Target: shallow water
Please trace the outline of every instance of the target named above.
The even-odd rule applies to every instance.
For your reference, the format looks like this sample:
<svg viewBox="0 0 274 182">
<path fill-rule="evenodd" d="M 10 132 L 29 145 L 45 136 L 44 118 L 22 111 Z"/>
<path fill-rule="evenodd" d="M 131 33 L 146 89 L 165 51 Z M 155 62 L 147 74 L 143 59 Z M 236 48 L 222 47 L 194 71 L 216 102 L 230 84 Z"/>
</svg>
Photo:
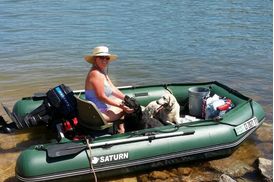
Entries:
<svg viewBox="0 0 274 182">
<path fill-rule="evenodd" d="M 92 48 L 98 45 L 108 45 L 111 51 L 119 56 L 119 60 L 110 64 L 109 73 L 114 83 L 118 86 L 151 84 L 177 82 L 190 82 L 216 80 L 229 86 L 252 98 L 264 106 L 266 113 L 266 127 L 263 127 L 263 133 L 272 136 L 273 71 L 272 52 L 272 1 L 247 0 L 239 1 L 184 1 L 178 0 L 170 1 L 142 0 L 137 2 L 132 0 L 126 0 L 119 2 L 104 0 L 87 1 L 81 0 L 74 2 L 65 0 L 59 1 L 23 0 L 2 0 L 0 4 L 1 13 L 0 18 L 0 67 L 0 100 L 11 109 L 16 100 L 22 97 L 31 95 L 35 92 L 45 92 L 49 89 L 59 84 L 64 83 L 74 89 L 82 89 L 85 77 L 90 65 L 83 60 L 83 56 L 90 53 Z M 33 144 L 47 141 L 46 137 L 39 131 L 31 131 L 7 136 L 0 133 L 0 157 L 5 160 L 0 161 L 0 174 L 2 181 L 13 181 L 15 160 L 21 150 Z M 245 149 L 251 144 L 261 155 L 272 160 L 272 153 L 267 146 L 273 143 L 272 137 L 263 140 L 260 133 L 251 136 Z"/>
</svg>

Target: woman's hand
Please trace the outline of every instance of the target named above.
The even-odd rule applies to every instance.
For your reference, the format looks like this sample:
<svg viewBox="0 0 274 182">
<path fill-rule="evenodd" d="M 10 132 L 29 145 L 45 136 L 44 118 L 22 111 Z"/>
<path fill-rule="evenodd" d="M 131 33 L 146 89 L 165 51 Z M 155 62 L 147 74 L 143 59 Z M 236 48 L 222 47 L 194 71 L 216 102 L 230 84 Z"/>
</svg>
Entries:
<svg viewBox="0 0 274 182">
<path fill-rule="evenodd" d="M 125 105 L 123 109 L 126 113 L 130 114 L 128 113 L 133 113 L 134 111 L 134 109 L 132 109 L 126 106 Z"/>
<path fill-rule="evenodd" d="M 121 103 L 120 106 L 121 110 L 122 108 L 124 112 L 129 113 L 133 113 L 134 111 L 135 110 L 128 107 L 125 105 L 123 104 L 125 103 Z"/>
</svg>

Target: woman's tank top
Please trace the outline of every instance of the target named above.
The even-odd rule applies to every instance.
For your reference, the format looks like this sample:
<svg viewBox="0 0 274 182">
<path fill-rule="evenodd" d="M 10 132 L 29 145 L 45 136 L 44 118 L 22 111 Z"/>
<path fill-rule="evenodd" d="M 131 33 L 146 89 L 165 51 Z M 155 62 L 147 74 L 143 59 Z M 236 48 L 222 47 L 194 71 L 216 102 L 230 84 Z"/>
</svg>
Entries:
<svg viewBox="0 0 274 182">
<path fill-rule="evenodd" d="M 101 112 L 106 112 L 110 106 L 103 102 L 99 100 L 99 99 L 96 95 L 95 91 L 93 90 L 85 90 L 85 96 L 86 100 L 88 100 L 94 103 Z M 111 87 L 107 81 L 105 79 L 104 84 L 104 91 L 106 96 L 109 97 L 112 95 L 112 91 L 113 92 Z"/>
</svg>

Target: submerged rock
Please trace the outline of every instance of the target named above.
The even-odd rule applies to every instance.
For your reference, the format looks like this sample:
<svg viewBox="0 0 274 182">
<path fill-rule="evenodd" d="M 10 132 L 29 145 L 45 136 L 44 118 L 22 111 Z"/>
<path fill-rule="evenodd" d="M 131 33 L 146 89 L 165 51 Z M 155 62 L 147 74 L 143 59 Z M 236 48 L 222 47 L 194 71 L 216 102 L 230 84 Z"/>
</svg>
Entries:
<svg viewBox="0 0 274 182">
<path fill-rule="evenodd" d="M 257 161 L 259 170 L 261 173 L 265 178 L 265 180 L 271 182 L 269 181 L 273 181 L 273 172 L 272 174 L 273 170 L 272 172 L 273 168 L 273 161 L 263 158 L 258 158 L 258 160 Z"/>
<path fill-rule="evenodd" d="M 247 173 L 255 171 L 255 169 L 242 161 L 238 160 L 222 159 L 224 160 L 217 160 L 211 161 L 209 162 L 211 167 L 212 168 L 222 173 L 228 174 L 229 176 L 236 177 L 240 177 L 246 174 Z"/>
<path fill-rule="evenodd" d="M 193 171 L 191 168 L 187 167 L 179 167 L 177 170 L 180 176 L 181 175 L 185 175 L 183 176 L 188 175 Z"/>
<path fill-rule="evenodd" d="M 229 176 L 225 174 L 222 174 L 220 177 L 219 182 L 237 182 Z"/>
<path fill-rule="evenodd" d="M 164 180 L 168 179 L 170 176 L 167 172 L 163 171 L 154 171 L 150 173 L 149 176 L 150 179 L 155 180 L 157 179 Z"/>
<path fill-rule="evenodd" d="M 273 143 L 267 142 L 263 143 L 257 144 L 257 147 L 262 151 L 262 155 L 260 157 L 268 158 L 272 158 L 273 152 Z"/>
<path fill-rule="evenodd" d="M 254 162 L 258 157 L 262 155 L 261 151 L 258 150 L 254 144 L 252 140 L 246 140 L 231 156 L 222 159 L 209 161 L 209 168 L 213 169 L 223 174 L 226 174 L 233 178 L 236 178 L 241 177 L 248 173 L 251 173 L 256 171 L 254 167 L 253 166 Z"/>
<path fill-rule="evenodd" d="M 258 128 L 256 132 L 258 139 L 259 140 L 262 142 L 271 142 L 272 144 L 273 140 L 273 134 L 272 130 L 273 126 L 265 122 L 260 128 Z"/>
<path fill-rule="evenodd" d="M 226 174 L 230 176 L 235 178 L 240 177 L 248 173 L 253 172 L 255 171 L 254 167 L 252 167 L 253 164 L 256 159 L 260 156 L 260 152 L 258 151 L 254 145 L 250 145 L 248 140 L 242 144 L 242 146 L 237 149 L 232 155 L 228 157 L 223 159 L 215 160 L 209 162 L 210 166 L 210 168 L 212 168 L 220 172 L 221 173 Z"/>
<path fill-rule="evenodd" d="M 211 171 L 194 171 L 188 176 L 184 176 L 182 179 L 183 182 L 216 182 L 218 181 L 219 175 L 218 175 Z"/>
</svg>

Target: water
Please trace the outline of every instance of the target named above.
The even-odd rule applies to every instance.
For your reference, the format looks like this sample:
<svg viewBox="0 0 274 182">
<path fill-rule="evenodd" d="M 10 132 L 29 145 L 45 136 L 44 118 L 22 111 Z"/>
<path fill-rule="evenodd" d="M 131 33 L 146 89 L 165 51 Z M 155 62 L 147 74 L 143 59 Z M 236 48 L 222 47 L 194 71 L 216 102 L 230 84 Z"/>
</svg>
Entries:
<svg viewBox="0 0 274 182">
<path fill-rule="evenodd" d="M 238 1 L 230 0 L 194 1 L 182 0 L 164 1 L 151 0 L 141 1 L 126 0 L 119 2 L 107 0 L 96 0 L 92 1 L 84 0 L 73 1 L 65 0 L 54 1 L 30 0 L 1 0 L 0 5 L 0 67 L 0 99 L 11 108 L 15 101 L 24 96 L 28 96 L 35 92 L 45 92 L 50 88 L 63 82 L 74 89 L 82 89 L 84 85 L 84 80 L 90 65 L 83 60 L 84 55 L 91 53 L 91 49 L 99 44 L 109 46 L 110 51 L 118 55 L 120 59 L 109 66 L 110 77 L 117 86 L 180 82 L 189 82 L 217 80 L 232 87 L 262 104 L 267 113 L 267 123 L 272 126 L 272 76 L 273 72 L 272 53 L 272 0 L 246 0 Z"/>
</svg>

